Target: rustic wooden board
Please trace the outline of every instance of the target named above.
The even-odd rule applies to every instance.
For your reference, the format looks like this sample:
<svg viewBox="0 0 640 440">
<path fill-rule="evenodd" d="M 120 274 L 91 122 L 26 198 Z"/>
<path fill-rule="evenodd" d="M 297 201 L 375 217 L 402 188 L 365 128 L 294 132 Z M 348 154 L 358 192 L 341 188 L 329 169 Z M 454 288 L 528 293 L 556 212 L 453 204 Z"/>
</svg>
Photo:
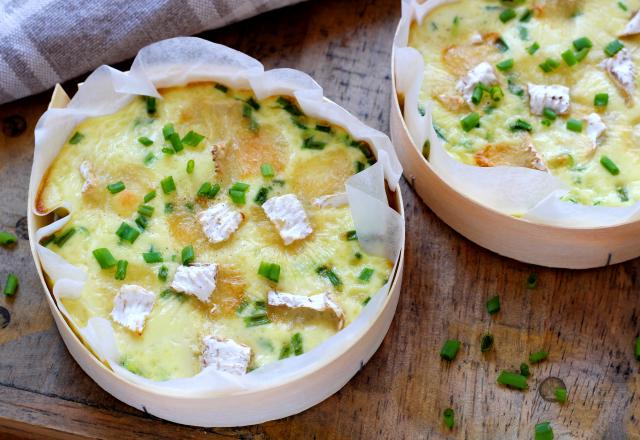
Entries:
<svg viewBox="0 0 640 440">
<path fill-rule="evenodd" d="M 0 438 L 233 438 L 256 439 L 281 438 L 380 438 L 531 439 L 535 422 L 551 420 L 558 438 L 591 439 L 640 439 L 640 364 L 633 359 L 633 342 L 640 330 L 639 260 L 597 270 L 575 271 L 537 268 L 503 258 L 472 244 L 443 224 L 403 182 L 407 215 L 407 242 L 404 286 L 396 318 L 380 350 L 356 377 L 332 398 L 298 416 L 257 426 L 233 429 L 194 429 L 160 421 L 114 400 L 89 379 L 71 359 L 57 333 L 29 255 L 25 216 L 28 181 L 33 150 L 33 127 L 49 100 L 47 93 L 0 107 L 0 119 L 18 113 L 28 121 L 28 132 L 17 137 L 0 136 L 0 228 L 17 232 L 21 240 L 14 249 L 0 249 L 0 278 L 14 270 L 23 282 L 14 300 L 0 297 L 0 305 L 9 311 L 12 321 L 0 331 Z M 373 126 L 388 132 L 389 62 L 391 42 L 399 12 L 399 0 L 313 0 L 203 35 L 207 38 L 237 48 L 263 61 L 267 67 L 295 67 L 312 74 L 325 89 L 325 94 Z M 550 360 L 533 368 L 529 391 L 522 393 L 499 388 L 494 382 L 500 369 L 515 369 L 530 353 L 541 348 L 549 350 Z M 562 378 L 569 389 L 569 403 L 563 406 L 542 400 L 537 387 L 548 376 Z M 440 361 L 438 353 L 443 340 L 456 337 L 463 341 L 462 351 L 451 365 Z M 485 300 L 497 292 L 502 298 L 502 311 L 492 319 L 486 314 Z M 449 405 L 456 410 L 456 428 L 449 432 L 441 423 L 441 411 Z M 496 351 L 480 354 L 479 339 L 488 330 L 496 336 Z M 538 288 L 526 290 L 525 281 L 531 271 L 539 274 Z"/>
</svg>

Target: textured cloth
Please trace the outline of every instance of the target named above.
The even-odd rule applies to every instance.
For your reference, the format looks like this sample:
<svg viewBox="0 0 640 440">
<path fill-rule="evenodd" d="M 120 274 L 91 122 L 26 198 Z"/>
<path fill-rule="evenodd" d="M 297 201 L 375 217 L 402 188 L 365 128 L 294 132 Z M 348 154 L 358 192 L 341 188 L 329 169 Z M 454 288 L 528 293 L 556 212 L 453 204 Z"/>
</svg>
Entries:
<svg viewBox="0 0 640 440">
<path fill-rule="evenodd" d="M 283 6 L 296 3 L 302 0 L 0 0 L 0 104 L 46 90 L 54 85 L 89 71 L 102 64 L 112 64 L 134 56 L 139 49 L 153 42 L 180 35 L 190 35 L 218 27 Z"/>
</svg>

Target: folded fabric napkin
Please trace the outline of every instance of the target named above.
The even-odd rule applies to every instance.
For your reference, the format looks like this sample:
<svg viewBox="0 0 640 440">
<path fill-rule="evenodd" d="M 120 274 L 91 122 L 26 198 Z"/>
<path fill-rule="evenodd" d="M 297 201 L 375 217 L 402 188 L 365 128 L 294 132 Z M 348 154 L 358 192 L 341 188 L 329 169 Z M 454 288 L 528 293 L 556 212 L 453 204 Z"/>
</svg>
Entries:
<svg viewBox="0 0 640 440">
<path fill-rule="evenodd" d="M 0 2 L 0 104 L 43 91 L 54 85 L 91 70 L 102 64 L 112 64 L 134 56 L 139 49 L 155 41 L 180 35 L 191 35 L 237 21 L 302 0 L 5 0 Z"/>
</svg>

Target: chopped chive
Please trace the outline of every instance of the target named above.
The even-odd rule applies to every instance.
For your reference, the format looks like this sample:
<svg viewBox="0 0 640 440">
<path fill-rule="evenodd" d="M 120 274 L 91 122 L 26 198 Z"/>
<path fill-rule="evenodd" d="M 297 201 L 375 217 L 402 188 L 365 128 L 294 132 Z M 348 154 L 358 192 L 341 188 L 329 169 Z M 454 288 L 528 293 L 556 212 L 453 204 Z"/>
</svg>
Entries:
<svg viewBox="0 0 640 440">
<path fill-rule="evenodd" d="M 481 102 L 484 92 L 484 86 L 481 84 L 479 84 L 474 88 L 471 99 L 473 104 L 478 104 Z"/>
<path fill-rule="evenodd" d="M 453 428 L 455 423 L 454 420 L 454 410 L 451 408 L 446 408 L 443 412 L 443 421 L 445 425 L 448 429 L 452 429 Z"/>
<path fill-rule="evenodd" d="M 461 119 L 460 122 L 462 127 L 465 132 L 468 132 L 475 128 L 480 126 L 480 116 L 477 112 L 472 112 Z"/>
<path fill-rule="evenodd" d="M 316 273 L 328 279 L 334 287 L 338 288 L 342 285 L 342 281 L 334 271 L 326 266 L 321 266 L 316 269 Z"/>
<path fill-rule="evenodd" d="M 594 106 L 599 107 L 606 107 L 608 104 L 609 99 L 609 95 L 606 93 L 600 93 L 595 95 L 594 100 Z"/>
<path fill-rule="evenodd" d="M 639 336 L 636 340 L 635 347 L 635 356 L 636 360 L 640 361 L 640 338 Z"/>
<path fill-rule="evenodd" d="M 514 65 L 514 60 L 512 59 L 506 59 L 496 64 L 496 67 L 501 71 L 507 71 L 512 69 Z"/>
<path fill-rule="evenodd" d="M 161 253 L 156 251 L 149 251 L 151 252 L 144 253 L 142 254 L 143 258 L 143 259 L 146 263 L 151 264 L 163 262 L 163 258 Z"/>
<path fill-rule="evenodd" d="M 519 36 L 522 41 L 527 41 L 529 37 L 528 29 L 524 26 L 519 26 L 518 31 L 519 29 Z"/>
<path fill-rule="evenodd" d="M 143 163 L 147 166 L 151 165 L 156 158 L 156 157 L 153 152 L 149 152 L 145 157 L 143 160 Z"/>
<path fill-rule="evenodd" d="M 548 119 L 544 119 L 540 121 L 541 124 L 547 127 L 551 126 L 551 125 L 553 121 L 552 121 Z"/>
<path fill-rule="evenodd" d="M 517 14 L 515 10 L 511 8 L 509 8 L 504 10 L 500 13 L 499 18 L 501 22 L 505 23 L 511 20 L 516 17 Z"/>
<path fill-rule="evenodd" d="M 117 280 L 124 280 L 126 277 L 128 262 L 127 260 L 119 260 L 117 263 L 115 278 Z"/>
<path fill-rule="evenodd" d="M 529 355 L 529 363 L 532 364 L 540 363 L 548 358 L 548 352 L 541 350 L 542 351 L 535 352 Z"/>
<path fill-rule="evenodd" d="M 185 203 L 185 208 L 191 212 L 195 212 L 195 207 L 194 203 L 189 201 L 190 202 Z"/>
<path fill-rule="evenodd" d="M 628 12 L 628 7 L 623 2 L 619 1 L 617 4 L 620 9 L 626 12 L 627 10 Z"/>
<path fill-rule="evenodd" d="M 371 278 L 374 272 L 374 269 L 366 267 L 365 269 L 364 267 L 358 277 L 359 280 L 366 282 L 370 281 Z"/>
<path fill-rule="evenodd" d="M 153 214 L 155 209 L 153 206 L 147 205 L 140 205 L 137 210 L 138 213 L 142 215 L 147 217 L 151 217 Z"/>
<path fill-rule="evenodd" d="M 160 151 L 167 155 L 173 155 L 177 152 L 172 148 L 168 147 L 163 147 Z"/>
<path fill-rule="evenodd" d="M 492 86 L 489 91 L 490 96 L 493 101 L 500 101 L 504 96 L 503 89 L 502 91 L 501 87 L 496 85 L 497 86 Z"/>
<path fill-rule="evenodd" d="M 265 187 L 261 187 L 257 193 L 254 199 L 254 202 L 260 206 L 266 202 L 268 196 L 269 188 Z"/>
<path fill-rule="evenodd" d="M 583 122 L 579 120 L 573 118 L 569 118 L 566 124 L 566 128 L 571 131 L 578 133 L 582 132 L 583 126 Z"/>
<path fill-rule="evenodd" d="M 245 192 L 249 190 L 250 186 L 249 184 L 242 182 L 236 182 L 232 185 L 231 189 Z"/>
<path fill-rule="evenodd" d="M 237 204 L 241 205 L 246 203 L 246 193 L 243 191 L 239 191 L 231 189 L 229 191 L 229 195 L 232 201 L 236 204 Z"/>
<path fill-rule="evenodd" d="M 585 37 L 581 37 L 573 41 L 573 47 L 574 47 L 576 51 L 581 51 L 581 50 L 586 48 L 588 49 L 593 47 L 593 44 L 589 38 Z"/>
<path fill-rule="evenodd" d="M 143 145 L 145 146 L 149 146 L 153 144 L 154 142 L 154 141 L 147 137 L 143 136 L 138 138 L 138 142 Z"/>
<path fill-rule="evenodd" d="M 272 177 L 275 175 L 274 169 L 272 165 L 267 163 L 265 163 L 261 165 L 261 172 L 262 176 L 267 178 Z"/>
<path fill-rule="evenodd" d="M 73 227 L 68 229 L 60 235 L 55 238 L 54 242 L 59 248 L 63 247 L 66 242 L 76 233 L 76 228 L 73 228 Z"/>
<path fill-rule="evenodd" d="M 197 196 L 200 197 L 208 197 L 209 194 L 211 190 L 211 183 L 207 182 L 204 182 L 200 187 L 197 192 Z"/>
<path fill-rule="evenodd" d="M 195 166 L 195 161 L 192 159 L 187 162 L 186 170 L 187 174 L 192 174 L 194 170 Z"/>
<path fill-rule="evenodd" d="M 331 126 L 327 125 L 320 124 L 316 124 L 315 129 L 317 131 L 327 133 L 331 133 L 332 129 Z"/>
<path fill-rule="evenodd" d="M 569 49 L 564 52 L 561 55 L 562 58 L 569 67 L 574 66 L 578 61 L 574 53 L 571 49 Z"/>
<path fill-rule="evenodd" d="M 528 277 L 526 281 L 526 288 L 529 289 L 535 289 L 537 286 L 538 281 L 538 277 L 537 273 L 531 273 Z"/>
<path fill-rule="evenodd" d="M 121 181 L 120 181 L 107 185 L 107 187 L 108 191 L 112 194 L 116 194 L 124 190 L 125 188 L 125 184 Z"/>
<path fill-rule="evenodd" d="M 605 48 L 604 50 L 605 54 L 609 57 L 612 57 L 618 53 L 624 47 L 623 43 L 616 39 L 608 44 Z"/>
<path fill-rule="evenodd" d="M 523 97 L 525 93 L 524 89 L 516 83 L 513 79 L 509 78 L 508 79 L 508 88 L 509 92 L 516 96 Z"/>
<path fill-rule="evenodd" d="M 108 269 L 113 267 L 117 265 L 117 260 L 113 256 L 109 250 L 105 248 L 97 248 L 92 253 L 102 269 Z"/>
<path fill-rule="evenodd" d="M 283 359 L 290 357 L 291 353 L 291 347 L 289 343 L 285 343 L 281 348 L 281 349 L 279 357 L 280 360 Z"/>
<path fill-rule="evenodd" d="M 261 108 L 260 104 L 255 100 L 253 96 L 250 96 L 246 101 L 247 104 L 257 111 L 258 110 Z"/>
<path fill-rule="evenodd" d="M 481 352 L 486 352 L 490 351 L 493 347 L 494 341 L 494 336 L 488 333 L 484 335 L 483 335 L 480 342 L 480 346 Z"/>
<path fill-rule="evenodd" d="M 494 44 L 497 49 L 501 52 L 505 52 L 510 49 L 509 48 L 508 44 L 506 43 L 502 37 L 499 37 L 495 39 Z"/>
<path fill-rule="evenodd" d="M 7 277 L 5 286 L 3 290 L 3 294 L 7 296 L 13 296 L 16 292 L 19 284 L 19 280 L 17 276 L 13 273 L 9 273 Z"/>
<path fill-rule="evenodd" d="M 302 148 L 305 149 L 322 150 L 327 144 L 326 142 L 318 141 L 314 139 L 314 136 L 310 136 L 312 137 L 305 138 L 303 142 Z"/>
<path fill-rule="evenodd" d="M 220 185 L 218 184 L 212 184 L 207 196 L 209 199 L 213 199 L 218 193 L 220 190 Z"/>
<path fill-rule="evenodd" d="M 500 299 L 498 295 L 496 295 L 489 299 L 486 303 L 486 307 L 489 314 L 491 315 L 495 314 L 499 312 L 501 307 L 500 303 Z"/>
<path fill-rule="evenodd" d="M 173 134 L 172 132 L 168 139 L 172 146 L 175 152 L 177 153 L 183 150 L 184 148 L 182 141 L 179 136 L 178 133 L 174 132 Z"/>
<path fill-rule="evenodd" d="M 17 242 L 17 238 L 14 234 L 4 231 L 0 231 L 0 245 L 5 246 L 7 246 L 13 244 Z"/>
<path fill-rule="evenodd" d="M 250 316 L 244 318 L 244 322 L 246 327 L 252 327 L 264 325 L 268 324 L 271 322 L 266 313 L 261 313 L 263 314 L 259 314 Z"/>
<path fill-rule="evenodd" d="M 291 346 L 293 351 L 296 356 L 302 355 L 304 351 L 303 348 L 303 344 L 302 335 L 298 332 L 293 335 L 291 339 Z"/>
<path fill-rule="evenodd" d="M 447 340 L 442 347 L 440 353 L 440 357 L 447 361 L 453 361 L 457 355 L 461 345 L 461 342 L 457 340 Z"/>
<path fill-rule="evenodd" d="M 168 123 L 164 125 L 162 130 L 163 136 L 165 140 L 169 140 L 169 137 L 174 133 L 175 133 L 174 125 L 172 123 Z"/>
<path fill-rule="evenodd" d="M 253 114 L 253 107 L 246 103 L 243 106 L 242 112 L 242 116 L 247 119 L 249 120 L 249 130 L 255 133 L 259 130 L 259 125 Z"/>
<path fill-rule="evenodd" d="M 164 193 L 168 194 L 176 190 L 176 186 L 174 180 L 172 176 L 168 176 L 159 183 L 161 183 L 161 187 Z"/>
<path fill-rule="evenodd" d="M 613 175 L 617 175 L 621 172 L 620 171 L 616 164 L 609 158 L 607 156 L 603 155 L 600 160 L 601 165 L 611 174 Z"/>
<path fill-rule="evenodd" d="M 629 201 L 629 197 L 627 189 L 623 187 L 618 187 L 616 190 L 620 199 L 622 202 L 626 202 Z"/>
<path fill-rule="evenodd" d="M 521 22 L 529 22 L 532 17 L 533 17 L 533 12 L 535 12 L 531 9 L 527 9 L 522 15 L 519 20 Z"/>
<path fill-rule="evenodd" d="M 125 222 L 122 222 L 120 226 L 116 232 L 116 235 L 122 239 L 129 242 L 133 244 L 140 234 L 140 232 Z"/>
<path fill-rule="evenodd" d="M 300 117 L 291 116 L 291 120 L 294 125 L 302 130 L 306 130 L 308 129 L 307 125 L 304 124 L 300 118 Z"/>
<path fill-rule="evenodd" d="M 156 99 L 155 97 L 146 96 L 144 97 L 146 104 L 146 110 L 149 115 L 151 115 L 155 114 L 157 110 L 157 106 Z"/>
<path fill-rule="evenodd" d="M 173 212 L 174 211 L 174 207 L 173 203 L 165 203 L 164 208 L 164 210 L 165 214 L 169 214 Z"/>
<path fill-rule="evenodd" d="M 527 47 L 526 51 L 531 55 L 533 55 L 539 50 L 540 46 L 538 42 L 534 42 L 531 46 Z"/>
<path fill-rule="evenodd" d="M 362 305 L 365 306 L 370 302 L 371 298 L 370 296 L 366 298 L 362 301 Z"/>
<path fill-rule="evenodd" d="M 143 200 L 144 200 L 145 203 L 147 203 L 152 200 L 156 197 L 156 191 L 154 190 L 145 195 Z"/>
<path fill-rule="evenodd" d="M 278 97 L 276 101 L 283 109 L 289 113 L 294 116 L 302 116 L 303 112 L 297 107 L 297 105 L 293 103 L 293 101 L 287 98 L 281 96 L 279 97 Z"/>
<path fill-rule="evenodd" d="M 555 397 L 558 402 L 562 404 L 566 403 L 567 399 L 567 390 L 564 388 L 556 388 L 554 392 Z"/>
<path fill-rule="evenodd" d="M 543 110 L 543 116 L 552 121 L 557 119 L 557 113 L 552 109 L 548 107 L 545 107 Z"/>
<path fill-rule="evenodd" d="M 529 377 L 530 376 L 530 372 L 529 365 L 526 363 L 521 363 L 520 368 L 520 374 L 525 377 Z"/>
<path fill-rule="evenodd" d="M 518 118 L 515 122 L 511 124 L 510 129 L 513 131 L 524 131 L 531 132 L 533 129 L 532 125 L 528 122 L 522 119 Z"/>
<path fill-rule="evenodd" d="M 275 282 L 279 282 L 280 274 L 281 269 L 279 265 L 274 263 L 270 263 L 262 261 L 260 264 L 258 271 L 258 274 L 266 278 L 271 281 Z"/>
<path fill-rule="evenodd" d="M 69 144 L 73 144 L 74 145 L 80 143 L 85 137 L 85 135 L 79 132 L 75 132 L 71 138 L 68 140 Z"/>
<path fill-rule="evenodd" d="M 558 61 L 551 58 L 547 58 L 542 64 L 539 64 L 540 69 L 544 71 L 545 73 L 549 73 L 561 65 Z"/>
<path fill-rule="evenodd" d="M 40 244 L 45 247 L 49 245 L 50 243 L 54 242 L 56 238 L 55 234 L 53 234 L 49 236 L 44 238 L 41 240 Z"/>
<path fill-rule="evenodd" d="M 226 94 L 228 92 L 229 88 L 221 84 L 217 83 L 216 83 L 214 87 L 216 89 Z"/>
<path fill-rule="evenodd" d="M 348 241 L 354 241 L 358 240 L 357 233 L 355 230 L 349 230 L 351 231 L 347 231 L 345 235 L 345 239 Z"/>
<path fill-rule="evenodd" d="M 168 276 L 168 267 L 164 265 L 162 265 L 159 270 L 158 273 L 158 279 L 160 279 L 162 281 L 166 281 Z"/>
<path fill-rule="evenodd" d="M 194 261 L 195 259 L 195 253 L 194 249 L 192 245 L 189 245 L 184 248 L 183 249 L 181 253 L 181 259 L 182 265 L 188 265 Z"/>
<path fill-rule="evenodd" d="M 196 147 L 205 137 L 193 131 L 189 131 L 181 140 L 182 144 L 184 144 L 192 147 Z"/>
<path fill-rule="evenodd" d="M 534 440 L 554 440 L 554 434 L 549 422 L 543 422 L 535 425 L 534 434 Z"/>
<path fill-rule="evenodd" d="M 517 373 L 513 373 L 506 371 L 502 371 L 497 379 L 497 383 L 514 389 L 523 390 L 528 388 L 527 379 L 526 377 L 522 375 Z"/>
<path fill-rule="evenodd" d="M 575 57 L 578 62 L 581 62 L 588 54 L 590 50 L 589 48 L 585 48 L 580 50 L 575 53 Z"/>
<path fill-rule="evenodd" d="M 149 221 L 147 217 L 140 215 L 135 220 L 136 225 L 143 231 L 148 227 L 148 223 Z"/>
</svg>

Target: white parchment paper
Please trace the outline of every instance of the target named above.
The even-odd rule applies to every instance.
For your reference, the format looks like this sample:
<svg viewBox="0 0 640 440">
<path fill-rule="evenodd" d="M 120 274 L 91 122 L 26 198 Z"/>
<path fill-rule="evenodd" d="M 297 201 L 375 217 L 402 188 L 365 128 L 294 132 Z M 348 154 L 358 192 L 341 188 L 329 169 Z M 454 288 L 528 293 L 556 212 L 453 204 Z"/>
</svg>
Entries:
<svg viewBox="0 0 640 440">
<path fill-rule="evenodd" d="M 395 52 L 394 67 L 398 93 L 404 95 L 404 118 L 415 147 L 420 149 L 427 139 L 430 143 L 430 163 L 441 178 L 457 191 L 470 197 L 482 204 L 509 215 L 520 215 L 524 218 L 538 223 L 569 227 L 579 227 L 584 228 L 610 226 L 640 219 L 640 202 L 628 207 L 586 206 L 560 200 L 568 192 L 568 188 L 558 179 L 547 172 L 520 167 L 479 167 L 463 164 L 452 157 L 447 151 L 443 141 L 438 137 L 433 127 L 431 114 L 432 102 L 427 102 L 425 117 L 418 112 L 419 96 L 425 73 L 423 56 L 415 49 L 407 46 L 411 23 L 421 24 L 425 17 L 436 8 L 458 0 L 430 0 L 420 3 L 416 0 L 402 0 L 402 14 L 394 45 Z"/>
<path fill-rule="evenodd" d="M 300 71 L 289 69 L 277 69 L 265 72 L 260 62 L 238 51 L 197 38 L 181 37 L 162 41 L 141 49 L 129 72 L 122 72 L 107 66 L 102 66 L 89 76 L 65 109 L 49 109 L 40 119 L 35 129 L 35 149 L 30 191 L 34 195 L 46 171 L 77 124 L 87 118 L 116 112 L 137 95 L 159 96 L 156 88 L 182 85 L 197 81 L 216 81 L 234 88 L 252 88 L 258 98 L 281 94 L 294 96 L 305 113 L 344 127 L 356 140 L 364 140 L 374 146 L 378 160 L 376 164 L 350 178 L 346 184 L 346 193 L 360 242 L 366 252 L 384 256 L 395 262 L 393 274 L 396 270 L 404 236 L 404 218 L 388 206 L 384 182 L 393 190 L 397 189 L 402 170 L 390 140 L 382 133 L 366 126 L 338 105 L 323 98 L 323 90 L 312 78 Z M 98 317 L 91 318 L 86 327 L 77 329 L 91 349 L 119 375 L 131 381 L 171 395 L 194 395 L 241 392 L 272 387 L 310 373 L 329 359 L 344 352 L 362 336 L 378 316 L 389 292 L 390 282 L 375 294 L 359 316 L 348 326 L 308 353 L 267 365 L 243 376 L 237 376 L 207 368 L 194 377 L 157 382 L 136 375 L 120 366 L 120 358 L 111 321 Z M 53 294 L 62 313 L 73 323 L 72 318 L 61 303 L 60 298 L 77 298 L 81 293 L 87 274 L 47 248 L 37 244 L 37 252 L 43 268 L 53 283 Z M 65 217 L 36 231 L 37 241 L 64 227 L 70 217 Z"/>
</svg>

